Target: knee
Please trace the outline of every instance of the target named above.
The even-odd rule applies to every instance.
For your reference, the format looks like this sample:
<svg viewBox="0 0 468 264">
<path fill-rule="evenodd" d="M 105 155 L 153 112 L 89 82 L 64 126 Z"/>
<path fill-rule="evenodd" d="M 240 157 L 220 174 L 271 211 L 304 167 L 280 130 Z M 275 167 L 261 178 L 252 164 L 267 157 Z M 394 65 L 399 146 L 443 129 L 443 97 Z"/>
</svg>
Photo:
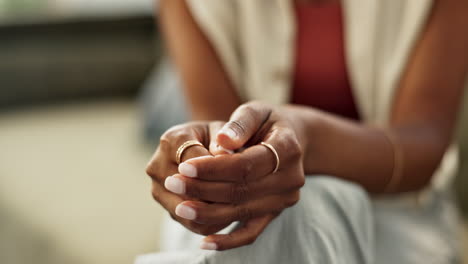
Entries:
<svg viewBox="0 0 468 264">
<path fill-rule="evenodd" d="M 360 186 L 354 183 L 336 178 L 331 176 L 310 176 L 306 181 L 304 192 L 309 192 L 309 195 L 322 197 L 330 200 L 337 203 L 347 203 L 353 201 L 363 203 L 370 203 L 370 199 L 366 191 Z"/>
<path fill-rule="evenodd" d="M 305 212 L 312 212 L 312 211 L 324 216 L 329 216 L 333 215 L 332 219 L 366 219 L 365 222 L 371 221 L 372 208 L 371 201 L 367 193 L 363 188 L 356 184 L 333 177 L 327 176 L 310 176 L 306 181 L 305 185 L 301 191 L 301 199 L 299 203 L 299 210 Z"/>
<path fill-rule="evenodd" d="M 335 177 L 325 176 L 313 176 L 308 178 L 303 189 L 303 195 L 300 202 L 302 206 L 298 209 L 308 215 L 309 219 L 313 220 L 317 228 L 321 230 L 328 235 L 330 240 L 342 245 L 351 244 L 355 244 L 355 250 L 365 256 L 367 251 L 362 249 L 368 248 L 372 248 L 373 242 L 373 226 L 374 226 L 372 202 L 368 194 L 361 186 Z"/>
</svg>

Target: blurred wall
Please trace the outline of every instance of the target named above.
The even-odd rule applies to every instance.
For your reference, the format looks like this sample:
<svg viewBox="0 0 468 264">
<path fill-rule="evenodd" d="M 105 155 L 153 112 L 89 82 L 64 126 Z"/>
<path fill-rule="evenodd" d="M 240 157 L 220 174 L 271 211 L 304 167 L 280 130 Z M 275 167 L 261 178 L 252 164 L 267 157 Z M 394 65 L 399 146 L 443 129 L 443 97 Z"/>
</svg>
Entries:
<svg viewBox="0 0 468 264">
<path fill-rule="evenodd" d="M 150 15 L 125 18 L 109 18 L 66 21 L 41 21 L 34 23 L 10 24 L 0 25 L 0 109 L 16 105 L 88 97 L 103 97 L 134 94 L 139 88 L 154 64 L 155 59 L 156 35 L 154 20 Z"/>
</svg>

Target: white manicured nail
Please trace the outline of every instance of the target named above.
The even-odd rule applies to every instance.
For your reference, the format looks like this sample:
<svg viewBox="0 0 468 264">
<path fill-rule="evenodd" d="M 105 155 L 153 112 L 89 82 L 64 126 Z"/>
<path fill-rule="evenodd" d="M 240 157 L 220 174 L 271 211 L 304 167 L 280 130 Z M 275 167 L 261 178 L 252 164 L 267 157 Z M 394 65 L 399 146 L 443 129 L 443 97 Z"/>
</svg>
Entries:
<svg viewBox="0 0 468 264">
<path fill-rule="evenodd" d="M 196 213 L 194 209 L 188 206 L 181 204 L 180 204 L 176 207 L 175 212 L 177 216 L 178 214 L 178 216 L 188 220 L 194 220 L 196 217 Z"/>
<path fill-rule="evenodd" d="M 199 160 L 200 159 L 211 158 L 209 157 L 213 158 L 213 156 L 211 155 L 204 155 L 206 156 L 202 156 L 189 159 L 184 162 Z"/>
<path fill-rule="evenodd" d="M 195 166 L 189 163 L 185 162 L 183 163 L 181 163 L 178 168 L 180 174 L 181 174 L 185 176 L 194 178 L 197 177 L 197 170 Z"/>
<path fill-rule="evenodd" d="M 165 188 L 170 191 L 177 194 L 184 194 L 185 192 L 185 184 L 183 181 L 176 177 L 170 176 L 172 177 L 167 177 L 165 181 Z"/>
<path fill-rule="evenodd" d="M 208 250 L 216 250 L 217 248 L 217 244 L 209 242 L 202 242 L 200 246 L 201 249 Z"/>
</svg>

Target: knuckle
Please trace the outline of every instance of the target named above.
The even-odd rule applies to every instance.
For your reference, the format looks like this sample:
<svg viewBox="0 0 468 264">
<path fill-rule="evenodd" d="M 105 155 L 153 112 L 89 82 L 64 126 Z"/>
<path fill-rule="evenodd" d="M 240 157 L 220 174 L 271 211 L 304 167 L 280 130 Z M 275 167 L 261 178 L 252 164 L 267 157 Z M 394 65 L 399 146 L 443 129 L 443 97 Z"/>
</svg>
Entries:
<svg viewBox="0 0 468 264">
<path fill-rule="evenodd" d="M 239 206 L 236 211 L 237 211 L 236 221 L 237 220 L 246 220 L 251 219 L 253 215 L 251 210 L 248 208 L 243 206 Z"/>
<path fill-rule="evenodd" d="M 254 167 L 254 163 L 252 159 L 247 158 L 243 158 L 241 161 L 240 168 L 241 168 L 240 173 L 241 179 L 240 179 L 242 183 L 247 183 L 249 179 Z"/>
<path fill-rule="evenodd" d="M 231 186 L 230 197 L 230 202 L 234 204 L 240 204 L 244 202 L 247 198 L 248 190 L 248 185 L 244 183 L 239 183 L 241 184 L 234 184 Z"/>
<path fill-rule="evenodd" d="M 189 221 L 186 225 L 187 228 L 200 235 L 206 236 L 211 234 L 211 228 L 209 225 L 205 225 L 199 224 L 195 222 L 191 221 Z"/>
<path fill-rule="evenodd" d="M 172 127 L 165 132 L 160 138 L 160 147 L 170 147 L 176 139 L 181 138 L 185 139 L 189 137 L 190 136 L 187 129 L 187 125 L 185 124 L 180 124 L 182 125 L 177 125 Z"/>
<path fill-rule="evenodd" d="M 306 182 L 305 177 L 302 172 L 301 174 L 300 172 L 300 176 L 298 182 L 298 186 L 297 184 L 298 189 L 302 188 L 302 186 L 303 188 Z"/>
<path fill-rule="evenodd" d="M 202 188 L 200 185 L 200 184 L 195 183 L 192 181 L 186 181 L 185 186 L 185 191 L 188 196 L 194 198 L 202 198 L 203 193 Z"/>
<path fill-rule="evenodd" d="M 207 226 L 202 226 L 204 227 L 200 227 L 199 230 L 199 234 L 205 236 L 211 235 L 212 234 L 211 229 L 211 228 Z"/>
<path fill-rule="evenodd" d="M 152 196 L 155 201 L 159 202 L 160 198 L 160 194 L 157 190 L 157 188 L 153 187 L 151 192 Z"/>
<path fill-rule="evenodd" d="M 145 173 L 152 178 L 156 177 L 157 171 L 158 165 L 157 167 L 158 155 L 158 149 L 151 159 L 147 164 L 145 169 Z"/>
<path fill-rule="evenodd" d="M 246 240 L 246 244 L 248 245 L 252 245 L 254 242 L 255 244 L 255 242 L 257 238 L 256 236 L 252 236 L 250 237 Z"/>
<path fill-rule="evenodd" d="M 287 200 L 286 199 L 285 207 L 291 207 L 297 204 L 300 199 L 300 193 L 299 191 L 295 191 L 290 195 L 289 196 Z"/>
<path fill-rule="evenodd" d="M 162 171 L 163 173 L 166 169 L 166 166 L 161 162 L 157 159 L 152 161 L 147 165 L 146 170 L 146 174 L 155 181 L 161 182 L 160 176 L 161 174 Z"/>
<path fill-rule="evenodd" d="M 296 140 L 292 140 L 291 149 L 291 156 L 293 160 L 298 160 L 302 158 L 303 156 L 303 150 L 298 141 Z"/>
<path fill-rule="evenodd" d="M 166 134 L 162 135 L 159 141 L 159 149 L 163 152 L 168 152 L 170 151 L 171 141 L 170 137 Z"/>
<path fill-rule="evenodd" d="M 297 190 L 301 188 L 305 185 L 305 178 L 303 174 L 301 173 L 297 173 L 293 180 L 291 181 L 292 183 L 292 188 L 293 190 Z"/>
<path fill-rule="evenodd" d="M 218 168 L 213 164 L 208 162 L 206 163 L 198 163 L 197 166 L 197 170 L 200 175 L 202 175 L 208 179 L 218 179 L 219 175 L 219 173 Z"/>
<path fill-rule="evenodd" d="M 292 151 L 292 155 L 295 157 L 301 157 L 303 153 L 302 147 L 299 142 L 294 132 L 291 131 L 289 137 L 288 136 L 289 141 L 288 143 Z"/>
<path fill-rule="evenodd" d="M 154 179 L 155 177 L 156 179 L 156 170 L 152 163 L 150 163 L 146 168 L 146 174 L 150 177 Z"/>
<path fill-rule="evenodd" d="M 245 123 L 241 120 L 232 120 L 228 122 L 228 125 L 236 134 L 241 136 L 246 134 L 246 127 Z"/>
<path fill-rule="evenodd" d="M 178 132 L 183 131 L 187 128 L 187 124 L 178 124 L 180 125 L 176 125 L 169 128 L 169 129 L 163 134 L 170 138 L 177 134 Z"/>
<path fill-rule="evenodd" d="M 191 221 L 187 221 L 184 225 L 185 226 L 189 229 L 196 233 L 200 234 L 201 230 L 201 225 L 196 223 L 196 222 Z"/>
<path fill-rule="evenodd" d="M 283 133 L 281 143 L 282 141 L 282 149 L 286 149 L 288 150 L 287 161 L 291 162 L 292 161 L 296 161 L 302 159 L 303 154 L 303 150 L 294 132 L 290 129 L 286 129 Z"/>
</svg>

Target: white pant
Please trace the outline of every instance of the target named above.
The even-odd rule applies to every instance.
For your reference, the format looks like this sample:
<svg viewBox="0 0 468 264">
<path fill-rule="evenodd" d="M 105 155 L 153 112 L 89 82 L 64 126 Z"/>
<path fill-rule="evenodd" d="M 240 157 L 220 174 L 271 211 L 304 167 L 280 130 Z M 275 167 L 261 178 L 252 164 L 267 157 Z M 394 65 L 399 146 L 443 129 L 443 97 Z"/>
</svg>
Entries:
<svg viewBox="0 0 468 264">
<path fill-rule="evenodd" d="M 456 211 L 448 195 L 434 192 L 430 200 L 420 207 L 404 205 L 373 203 L 364 191 L 357 185 L 334 178 L 309 176 L 301 192 L 301 199 L 296 206 L 286 210 L 270 224 L 252 245 L 222 252 L 204 251 L 197 249 L 203 237 L 190 232 L 168 217 L 166 225 L 163 229 L 162 252 L 139 257 L 135 264 L 208 263 L 212 264 L 279 263 L 346 264 L 407 264 L 432 263 L 436 264 L 460 263 L 456 235 L 457 222 Z"/>
</svg>

